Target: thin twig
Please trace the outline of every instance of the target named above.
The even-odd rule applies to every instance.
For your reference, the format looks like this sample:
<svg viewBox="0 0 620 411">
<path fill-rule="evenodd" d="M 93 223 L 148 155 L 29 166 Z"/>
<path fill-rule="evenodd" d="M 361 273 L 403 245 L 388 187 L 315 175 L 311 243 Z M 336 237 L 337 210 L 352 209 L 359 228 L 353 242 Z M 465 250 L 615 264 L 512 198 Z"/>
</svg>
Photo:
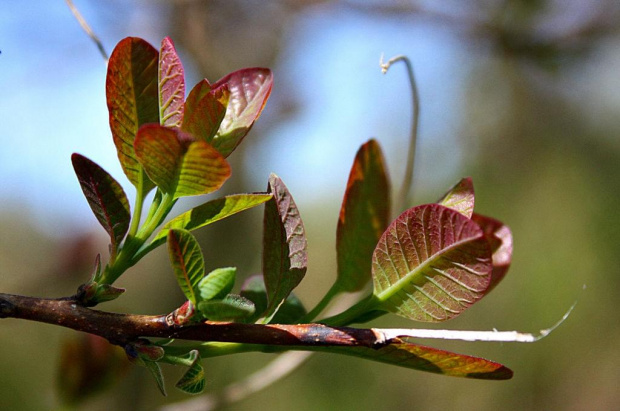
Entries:
<svg viewBox="0 0 620 411">
<path fill-rule="evenodd" d="M 107 65 L 109 59 L 108 55 L 101 41 L 100 40 L 90 27 L 79 11 L 74 4 L 72 0 L 65 0 L 67 5 L 78 22 L 82 28 L 95 44 Z"/>
<path fill-rule="evenodd" d="M 412 65 L 408 57 L 402 55 L 396 56 L 384 63 L 382 54 L 380 61 L 381 70 L 385 74 L 394 62 L 402 61 L 406 64 L 410 85 L 412 101 L 412 108 L 413 112 L 410 135 L 408 154 L 406 168 L 402 186 L 395 203 L 395 210 L 398 215 L 405 210 L 410 191 L 413 178 L 416 144 L 418 131 L 419 115 L 420 108 L 418 92 Z"/>
<path fill-rule="evenodd" d="M 576 301 L 555 325 L 546 329 L 541 330 L 537 333 L 524 333 L 516 331 L 474 331 L 452 330 L 420 329 L 372 329 L 377 335 L 382 336 L 385 341 L 389 341 L 398 338 L 421 338 L 472 341 L 497 342 L 521 342 L 526 343 L 538 341 L 548 335 L 566 320 L 576 305 Z"/>
</svg>

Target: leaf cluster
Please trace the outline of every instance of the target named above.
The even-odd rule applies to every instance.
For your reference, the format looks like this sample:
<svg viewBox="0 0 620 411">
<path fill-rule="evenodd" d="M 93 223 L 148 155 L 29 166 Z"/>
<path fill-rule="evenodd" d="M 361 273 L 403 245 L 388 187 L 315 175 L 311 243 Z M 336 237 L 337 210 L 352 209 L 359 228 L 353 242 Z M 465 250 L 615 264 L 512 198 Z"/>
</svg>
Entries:
<svg viewBox="0 0 620 411">
<path fill-rule="evenodd" d="M 109 61 L 106 91 L 112 135 L 123 171 L 137 192 L 132 214 L 124 189 L 111 175 L 85 156 L 73 154 L 73 166 L 90 207 L 110 238 L 110 257 L 103 267 L 98 256 L 91 280 L 79 288 L 78 301 L 89 307 L 118 297 L 124 291 L 112 284 L 147 253 L 166 242 L 174 276 L 188 301 L 165 317 L 170 327 L 181 328 L 209 322 L 234 322 L 252 324 L 296 324 L 316 322 L 331 326 L 346 326 L 374 319 L 389 312 L 417 321 L 436 322 L 453 318 L 490 292 L 504 276 L 512 258 L 511 231 L 499 221 L 474 213 L 474 190 L 470 177 L 462 180 L 435 203 L 409 208 L 392 221 L 390 215 L 390 184 L 380 145 L 372 139 L 359 149 L 351 169 L 337 224 L 337 271 L 334 283 L 319 304 L 308 312 L 293 291 L 306 275 L 308 259 L 306 233 L 298 207 L 284 182 L 274 174 L 269 177 L 266 192 L 232 195 L 211 200 L 164 223 L 178 198 L 208 194 L 218 190 L 232 174 L 227 158 L 242 141 L 263 110 L 274 83 L 270 69 L 250 68 L 234 72 L 212 84 L 204 78 L 186 94 L 183 66 L 169 37 L 163 40 L 159 51 L 140 38 L 126 38 L 117 45 Z M 237 270 L 226 266 L 206 273 L 202 251 L 191 231 L 264 203 L 262 275 L 249 277 L 234 294 Z M 396 338 L 380 347 L 336 347 L 330 351 L 448 375 L 493 379 L 510 378 L 511 372 L 498 363 L 426 347 Z M 189 369 L 176 386 L 185 392 L 198 393 L 206 386 L 200 357 L 253 349 L 249 347 L 210 343 L 176 346 L 170 342 L 139 340 L 125 346 L 126 355 L 152 372 L 161 390 L 165 392 L 159 363 L 183 365 Z M 347 309 L 328 318 L 320 315 L 337 296 L 362 290 L 372 281 L 372 292 Z M 148 209 L 143 202 L 151 190 L 156 192 Z M 141 224 L 143 209 L 147 213 Z"/>
</svg>

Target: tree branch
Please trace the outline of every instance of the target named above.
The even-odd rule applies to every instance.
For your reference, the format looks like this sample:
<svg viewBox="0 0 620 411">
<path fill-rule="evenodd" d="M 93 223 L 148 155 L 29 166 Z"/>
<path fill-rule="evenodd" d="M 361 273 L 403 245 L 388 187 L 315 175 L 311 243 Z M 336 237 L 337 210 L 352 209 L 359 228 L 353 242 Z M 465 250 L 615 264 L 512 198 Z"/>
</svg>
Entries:
<svg viewBox="0 0 620 411">
<path fill-rule="evenodd" d="M 52 324 L 100 336 L 107 339 L 112 343 L 123 346 L 142 337 L 171 338 L 177 339 L 210 342 L 225 342 L 255 344 L 278 346 L 351 346 L 380 347 L 386 340 L 370 329 L 360 329 L 345 327 L 331 327 L 320 324 L 302 324 L 298 325 L 274 324 L 269 325 L 214 322 L 206 321 L 198 324 L 176 325 L 166 319 L 166 315 L 154 316 L 110 313 L 83 307 L 72 297 L 53 299 L 30 297 L 0 293 L 0 318 L 16 318 Z"/>
</svg>

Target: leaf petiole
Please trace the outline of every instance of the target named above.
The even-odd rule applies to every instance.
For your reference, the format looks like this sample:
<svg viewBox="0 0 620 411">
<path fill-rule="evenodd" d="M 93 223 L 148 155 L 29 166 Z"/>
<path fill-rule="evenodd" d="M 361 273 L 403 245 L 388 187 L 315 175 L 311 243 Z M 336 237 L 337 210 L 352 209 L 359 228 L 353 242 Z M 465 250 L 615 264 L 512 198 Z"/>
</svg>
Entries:
<svg viewBox="0 0 620 411">
<path fill-rule="evenodd" d="M 320 323 L 332 326 L 345 326 L 355 322 L 358 318 L 362 317 L 366 314 L 378 309 L 380 305 L 380 302 L 374 294 L 371 294 L 364 298 L 346 310 L 339 314 L 321 320 Z"/>
<path fill-rule="evenodd" d="M 314 320 L 317 316 L 323 312 L 328 305 L 332 302 L 335 297 L 339 295 L 343 291 L 338 282 L 335 282 L 329 290 L 316 306 L 301 319 L 298 321 L 301 323 L 308 323 Z"/>
</svg>

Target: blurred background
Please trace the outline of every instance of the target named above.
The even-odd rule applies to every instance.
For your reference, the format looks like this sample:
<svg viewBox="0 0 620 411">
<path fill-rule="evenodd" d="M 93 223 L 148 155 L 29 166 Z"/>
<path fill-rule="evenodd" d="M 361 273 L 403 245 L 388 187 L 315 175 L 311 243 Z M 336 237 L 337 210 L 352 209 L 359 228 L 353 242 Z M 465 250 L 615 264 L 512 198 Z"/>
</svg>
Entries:
<svg viewBox="0 0 620 411">
<path fill-rule="evenodd" d="M 476 210 L 508 223 L 515 237 L 515 255 L 509 275 L 494 292 L 456 319 L 434 328 L 536 331 L 554 324 L 577 298 L 579 303 L 570 318 L 549 337 L 535 344 L 509 344 L 421 341 L 427 344 L 502 362 L 516 371 L 513 380 L 498 382 L 457 379 L 332 355 L 315 355 L 294 373 L 268 389 L 223 409 L 316 410 L 424 409 L 455 410 L 527 409 L 548 410 L 616 409 L 620 401 L 620 314 L 620 272 L 618 261 L 620 238 L 620 4 L 613 0 L 517 0 L 427 1 L 387 0 L 295 1 L 185 0 L 167 1 L 75 0 L 77 6 L 109 52 L 124 36 L 141 36 L 158 48 L 162 37 L 171 35 L 183 60 L 188 88 L 204 77 L 212 81 L 242 67 L 265 66 L 274 69 L 275 86 L 264 113 L 239 149 L 230 158 L 234 176 L 223 188 L 224 193 L 263 191 L 270 171 L 276 172 L 288 185 L 304 218 L 309 244 L 309 272 L 296 292 L 310 309 L 333 282 L 335 270 L 335 230 L 340 203 L 355 152 L 369 137 L 377 138 L 384 150 L 394 188 L 401 187 L 411 117 L 410 94 L 404 67 L 394 66 L 385 77 L 378 68 L 379 56 L 408 55 L 414 64 L 422 104 L 412 205 L 436 200 L 464 175 L 473 177 L 477 195 Z M 105 63 L 62 0 L 4 0 L 0 12 L 0 229 L 0 292 L 53 297 L 69 295 L 88 278 L 96 253 L 106 254 L 106 238 L 85 202 L 69 161 L 72 151 L 88 156 L 113 174 L 133 198 L 133 190 L 120 169 L 109 130 L 105 100 Z M 57 385 L 70 379 L 66 358 L 79 358 L 78 333 L 56 327 L 8 319 L 0 322 L 0 410 L 60 409 Z M 255 209 L 198 231 L 208 268 L 236 265 L 242 277 L 259 272 L 262 210 Z M 158 250 L 119 280 L 128 293 L 103 309 L 152 315 L 170 312 L 182 301 L 163 250 Z M 146 369 L 122 365 L 109 390 L 82 402 L 80 410 L 149 410 L 187 398 L 171 387 L 184 371 L 167 366 L 169 397 L 161 397 Z M 250 354 L 206 360 L 207 392 L 214 392 L 268 363 L 272 356 Z M 381 326 L 433 328 L 389 316 L 375 322 Z M 178 212 L 204 200 L 180 202 Z"/>
</svg>

